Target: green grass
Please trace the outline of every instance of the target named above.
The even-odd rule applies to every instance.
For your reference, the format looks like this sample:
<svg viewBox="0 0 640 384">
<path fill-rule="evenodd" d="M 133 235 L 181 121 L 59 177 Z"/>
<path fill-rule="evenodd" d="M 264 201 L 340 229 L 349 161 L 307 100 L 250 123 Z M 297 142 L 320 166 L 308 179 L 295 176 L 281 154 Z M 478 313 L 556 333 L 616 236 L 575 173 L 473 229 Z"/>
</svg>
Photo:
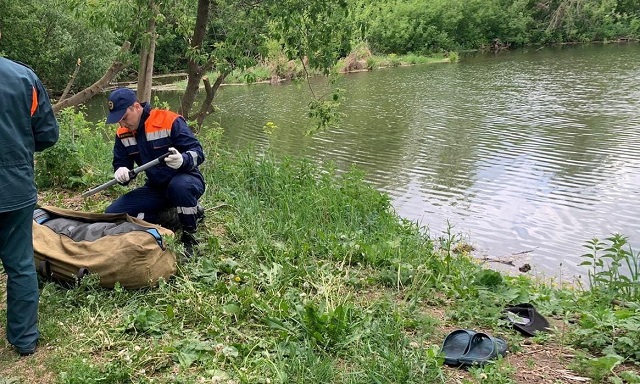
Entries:
<svg viewBox="0 0 640 384">
<path fill-rule="evenodd" d="M 360 58 L 366 62 L 366 67 L 368 70 L 372 70 L 380 68 L 393 67 L 412 65 L 418 65 L 458 61 L 458 55 L 455 53 L 451 53 L 447 55 L 437 54 L 430 56 L 421 56 L 412 54 L 404 55 L 373 55 Z M 337 69 L 339 72 L 342 71 L 342 67 L 339 62 Z"/>
<path fill-rule="evenodd" d="M 177 276 L 155 288 L 132 291 L 99 288 L 95 276 L 84 280 L 78 288 L 66 289 L 52 283 L 43 283 L 40 308 L 41 349 L 35 356 L 58 383 L 307 383 L 446 383 L 450 373 L 443 368 L 438 350 L 447 329 L 463 327 L 481 329 L 506 338 L 514 353 L 526 348 L 520 336 L 504 326 L 500 310 L 510 303 L 532 302 L 542 313 L 563 323 L 563 329 L 534 339 L 539 344 L 581 350 L 586 358 L 576 369 L 601 381 L 614 376 L 613 367 L 640 361 L 639 303 L 623 308 L 611 305 L 611 290 L 605 292 L 552 287 L 524 276 L 512 277 L 484 269 L 463 251 L 459 237 L 450 231 L 438 237 L 396 215 L 387 196 L 370 187 L 357 168 L 340 175 L 327 163 L 322 168 L 304 159 L 277 159 L 268 154 L 259 156 L 249 152 L 229 152 L 219 146 L 220 130 L 206 129 L 199 135 L 209 159 L 202 167 L 208 186 L 202 201 L 207 211 L 206 224 L 199 229 L 200 253 L 191 263 L 181 265 Z M 81 201 L 76 197 L 83 189 L 104 182 L 102 173 L 110 167 L 111 141 L 89 141 L 90 131 L 78 131 L 74 159 L 85 172 L 72 190 L 52 178 L 46 181 L 53 187 L 41 192 L 41 203 L 97 212 L 127 188 L 117 187 Z M 504 360 L 495 365 L 466 372 L 468 382 L 515 383 L 516 371 Z M 0 375 L 36 382 L 25 368 L 16 368 L 12 350 L 0 350 Z M 69 153 L 49 153 L 53 165 Z M 602 376 L 601 364 L 612 368 Z M 617 360 L 598 360 L 611 355 Z"/>
</svg>

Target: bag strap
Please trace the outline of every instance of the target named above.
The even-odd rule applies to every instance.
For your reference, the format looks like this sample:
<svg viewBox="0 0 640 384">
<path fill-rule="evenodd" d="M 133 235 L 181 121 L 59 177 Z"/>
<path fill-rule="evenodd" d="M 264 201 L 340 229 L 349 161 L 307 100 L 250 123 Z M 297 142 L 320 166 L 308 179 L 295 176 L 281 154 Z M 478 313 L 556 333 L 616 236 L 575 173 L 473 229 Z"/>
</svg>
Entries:
<svg viewBox="0 0 640 384">
<path fill-rule="evenodd" d="M 40 275 L 46 280 L 48 281 L 52 281 L 53 276 L 52 275 L 51 266 L 49 261 L 47 260 L 42 260 L 39 264 L 37 270 Z"/>
<path fill-rule="evenodd" d="M 80 267 L 77 274 L 77 279 L 79 283 L 85 276 L 86 276 L 90 274 L 90 273 L 89 269 L 85 267 Z"/>
<path fill-rule="evenodd" d="M 43 260 L 38 264 L 37 271 L 46 281 L 53 282 L 57 282 L 67 284 L 71 284 L 71 282 L 61 276 L 57 278 L 54 277 L 54 273 L 51 269 L 51 263 L 47 260 Z M 80 267 L 76 275 L 76 283 L 79 283 L 82 279 L 90 274 L 89 268 L 84 267 Z"/>
</svg>

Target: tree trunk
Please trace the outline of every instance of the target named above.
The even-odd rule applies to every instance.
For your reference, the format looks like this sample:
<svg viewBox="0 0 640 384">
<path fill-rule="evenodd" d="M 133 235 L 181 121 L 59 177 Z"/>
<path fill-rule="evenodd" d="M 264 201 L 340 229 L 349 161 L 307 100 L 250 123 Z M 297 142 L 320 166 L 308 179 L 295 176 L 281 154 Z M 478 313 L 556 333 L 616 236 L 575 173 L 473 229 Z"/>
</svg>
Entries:
<svg viewBox="0 0 640 384">
<path fill-rule="evenodd" d="M 224 72 L 219 75 L 215 82 L 213 86 L 210 83 L 208 78 L 206 77 L 203 78 L 203 82 L 205 86 L 206 97 L 202 105 L 200 110 L 195 117 L 197 122 L 198 130 L 202 127 L 205 118 L 215 111 L 213 105 L 213 101 L 216 93 L 218 89 L 228 74 L 228 72 Z"/>
<path fill-rule="evenodd" d="M 79 58 L 78 57 L 76 67 L 68 83 L 59 99 L 59 101 L 61 101 L 65 99 L 70 91 L 73 84 L 74 83 L 80 68 L 81 63 L 81 59 Z"/>
<path fill-rule="evenodd" d="M 151 99 L 151 93 L 155 50 L 157 38 L 156 33 L 156 24 L 155 19 L 158 13 L 157 7 L 153 0 L 149 0 L 149 6 L 152 11 L 152 15 L 149 20 L 147 32 L 148 42 L 143 44 L 140 54 L 140 66 L 138 74 L 137 95 L 138 100 L 142 102 L 149 102 Z"/>
<path fill-rule="evenodd" d="M 149 49 L 145 44 L 141 49 L 139 56 L 140 63 L 139 64 L 138 77 L 136 85 L 137 87 L 136 93 L 138 101 L 144 102 L 144 101 L 148 102 L 150 97 L 146 97 L 147 89 L 148 88 L 146 82 L 146 78 L 148 65 L 148 61 Z"/>
<path fill-rule="evenodd" d="M 181 106 L 179 112 L 188 121 L 199 88 L 199 84 L 205 74 L 205 68 L 199 65 L 196 57 L 197 55 L 191 55 L 187 66 L 188 78 L 186 89 L 181 102 Z M 202 45 L 205 37 L 210 10 L 211 0 L 198 0 L 197 17 L 193 35 L 190 46 L 193 51 L 197 52 L 202 50 Z"/>
<path fill-rule="evenodd" d="M 85 102 L 97 94 L 102 92 L 118 73 L 129 65 L 129 62 L 123 62 L 118 59 L 117 58 L 102 77 L 92 85 L 71 97 L 60 101 L 53 105 L 54 112 L 57 113 L 64 108 L 77 105 Z M 130 42 L 125 42 L 120 50 L 119 57 L 130 49 Z"/>
</svg>

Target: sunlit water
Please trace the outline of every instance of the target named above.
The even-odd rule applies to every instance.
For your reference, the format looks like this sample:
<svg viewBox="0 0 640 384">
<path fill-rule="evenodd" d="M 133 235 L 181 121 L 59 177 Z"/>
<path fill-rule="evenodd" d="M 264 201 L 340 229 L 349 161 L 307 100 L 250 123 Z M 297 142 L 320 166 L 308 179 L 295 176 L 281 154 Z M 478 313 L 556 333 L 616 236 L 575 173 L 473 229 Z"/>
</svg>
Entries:
<svg viewBox="0 0 640 384">
<path fill-rule="evenodd" d="M 224 140 L 234 149 L 250 146 L 262 152 L 268 147 L 279 155 L 308 156 L 320 163 L 333 162 L 343 171 L 354 164 L 367 172 L 367 180 L 378 189 L 389 194 L 397 213 L 428 228 L 432 236 L 440 236 L 449 224 L 476 248 L 476 256 L 495 258 L 511 257 L 518 265 L 528 262 L 545 275 L 584 273 L 585 269 L 576 266 L 587 249 L 582 246 L 593 237 L 604 238 L 616 232 L 629 236 L 635 251 L 640 251 L 640 51 L 636 45 L 613 45 L 534 50 L 465 58 L 458 64 L 435 64 L 379 70 L 342 76 L 338 85 L 346 91 L 341 110 L 346 116 L 338 128 L 309 137 L 304 136 L 309 88 L 305 85 L 222 87 L 218 101 L 222 111 L 215 117 L 225 129 Z M 274 122 L 278 128 L 269 136 L 262 129 L 266 122 Z M 177 104 L 178 95 L 166 93 L 160 96 Z M 322 92 L 322 85 L 316 84 L 315 92 Z"/>
</svg>

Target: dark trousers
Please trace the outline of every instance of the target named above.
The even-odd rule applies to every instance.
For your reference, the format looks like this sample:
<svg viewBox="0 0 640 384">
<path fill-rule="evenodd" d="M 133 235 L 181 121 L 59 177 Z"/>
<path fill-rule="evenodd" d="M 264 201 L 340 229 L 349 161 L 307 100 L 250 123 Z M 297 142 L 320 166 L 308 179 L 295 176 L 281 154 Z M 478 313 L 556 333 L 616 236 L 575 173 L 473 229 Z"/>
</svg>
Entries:
<svg viewBox="0 0 640 384">
<path fill-rule="evenodd" d="M 34 204 L 18 210 L 0 213 L 0 258 L 7 276 L 7 340 L 19 349 L 27 349 L 34 345 L 40 336 L 37 325 L 39 293 L 38 284 L 33 255 L 33 235 L 32 228 Z"/>
<path fill-rule="evenodd" d="M 186 231 L 195 231 L 197 227 L 197 210 L 198 200 L 206 190 L 202 179 L 190 174 L 176 174 L 166 188 L 156 188 L 146 184 L 123 195 L 106 208 L 105 213 L 126 213 L 134 217 L 139 217 L 149 222 L 157 224 L 157 214 L 161 211 L 173 207 L 177 208 L 178 215 L 182 228 Z"/>
</svg>

